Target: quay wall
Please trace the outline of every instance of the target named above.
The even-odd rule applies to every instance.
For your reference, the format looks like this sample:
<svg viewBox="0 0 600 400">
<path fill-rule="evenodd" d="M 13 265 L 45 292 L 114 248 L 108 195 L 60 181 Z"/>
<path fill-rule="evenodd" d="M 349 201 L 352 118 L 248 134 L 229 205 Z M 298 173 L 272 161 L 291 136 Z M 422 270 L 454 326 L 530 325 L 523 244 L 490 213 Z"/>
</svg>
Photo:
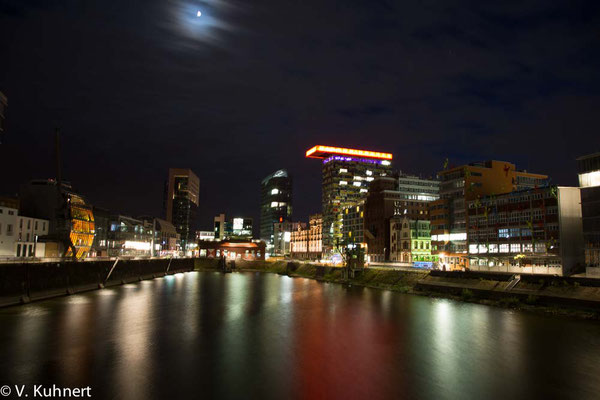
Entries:
<svg viewBox="0 0 600 400">
<path fill-rule="evenodd" d="M 119 259 L 109 278 L 109 273 L 116 260 L 86 261 L 68 261 L 41 263 L 14 263 L 0 264 L 0 307 L 13 305 L 97 289 L 104 287 L 119 285 L 181 272 L 192 271 L 194 267 L 194 261 L 190 258 L 181 258 L 177 259 Z"/>
</svg>

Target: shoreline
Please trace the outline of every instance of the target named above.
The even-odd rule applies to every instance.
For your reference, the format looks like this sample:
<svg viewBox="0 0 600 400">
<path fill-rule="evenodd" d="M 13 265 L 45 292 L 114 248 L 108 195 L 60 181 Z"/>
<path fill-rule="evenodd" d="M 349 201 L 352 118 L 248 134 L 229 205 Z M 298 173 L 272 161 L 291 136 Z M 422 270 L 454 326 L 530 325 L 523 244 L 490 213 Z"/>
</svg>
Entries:
<svg viewBox="0 0 600 400">
<path fill-rule="evenodd" d="M 354 278 L 348 279 L 342 279 L 342 268 L 325 267 L 308 264 L 299 264 L 283 262 L 238 262 L 233 272 L 250 272 L 273 273 L 278 275 L 311 279 L 322 282 L 362 287 L 433 298 L 441 298 L 468 303 L 485 305 L 505 309 L 556 317 L 589 320 L 600 320 L 600 309 L 560 304 L 544 304 L 548 299 L 538 296 L 526 295 L 522 293 L 507 293 L 494 290 L 483 290 L 463 288 L 458 295 L 454 292 L 460 287 L 454 287 L 450 290 L 438 290 L 433 286 L 421 284 L 430 276 L 429 271 L 376 270 L 367 268 L 363 273 Z M 220 272 L 216 262 L 209 262 L 215 260 L 200 260 L 196 265 L 195 271 Z"/>
</svg>

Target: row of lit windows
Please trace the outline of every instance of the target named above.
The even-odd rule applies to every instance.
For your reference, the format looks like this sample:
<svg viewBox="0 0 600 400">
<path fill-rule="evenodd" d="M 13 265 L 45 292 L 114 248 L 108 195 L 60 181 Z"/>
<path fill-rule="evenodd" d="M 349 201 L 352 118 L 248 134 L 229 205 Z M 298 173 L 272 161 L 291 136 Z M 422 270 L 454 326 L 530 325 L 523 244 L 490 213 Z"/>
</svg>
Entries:
<svg viewBox="0 0 600 400">
<path fill-rule="evenodd" d="M 543 253 L 551 249 L 556 249 L 556 244 L 552 244 L 540 242 L 535 243 L 518 243 L 482 244 L 469 244 L 469 253 L 472 254 L 495 253 L 519 253 L 534 252 L 534 244 L 536 253 Z"/>
</svg>

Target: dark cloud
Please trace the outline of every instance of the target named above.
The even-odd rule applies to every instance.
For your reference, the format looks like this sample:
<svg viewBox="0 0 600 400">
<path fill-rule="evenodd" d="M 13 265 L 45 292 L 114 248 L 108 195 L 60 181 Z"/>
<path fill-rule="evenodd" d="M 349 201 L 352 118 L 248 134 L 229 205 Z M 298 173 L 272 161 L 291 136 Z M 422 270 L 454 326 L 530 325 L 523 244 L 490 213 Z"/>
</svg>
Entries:
<svg viewBox="0 0 600 400">
<path fill-rule="evenodd" d="M 575 184 L 574 157 L 598 149 L 600 90 L 600 3 L 591 1 L 436 1 L 408 2 L 353 0 L 344 2 L 322 1 L 287 2 L 265 1 L 68 1 L 0 1 L 0 89 L 9 96 L 7 143 L 0 148 L 5 193 L 14 191 L 20 181 L 52 175 L 52 131 L 57 124 L 63 128 L 66 175 L 97 204 L 132 213 L 161 213 L 163 182 L 168 166 L 190 166 L 200 175 L 202 191 L 201 224 L 209 226 L 212 215 L 221 212 L 258 216 L 259 181 L 278 168 L 287 168 L 296 178 L 295 209 L 301 218 L 320 208 L 320 163 L 303 157 L 305 150 L 318 142 L 393 151 L 398 169 L 429 175 L 440 169 L 446 156 L 455 164 L 485 158 L 507 159 L 526 169 L 549 173 L 557 183 Z M 194 13 L 201 8 L 212 21 L 204 27 Z"/>
</svg>

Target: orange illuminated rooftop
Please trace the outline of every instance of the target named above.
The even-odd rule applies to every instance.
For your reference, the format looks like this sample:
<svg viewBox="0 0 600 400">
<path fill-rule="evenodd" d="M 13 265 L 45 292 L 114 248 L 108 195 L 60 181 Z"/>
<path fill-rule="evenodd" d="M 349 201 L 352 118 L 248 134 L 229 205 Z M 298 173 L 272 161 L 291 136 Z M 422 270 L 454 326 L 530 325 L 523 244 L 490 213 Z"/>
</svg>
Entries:
<svg viewBox="0 0 600 400">
<path fill-rule="evenodd" d="M 392 160 L 392 154 L 372 151 L 326 146 L 318 145 L 306 151 L 306 158 L 317 158 L 322 159 L 327 158 L 334 155 L 340 155 L 361 157 L 385 160 Z"/>
</svg>

